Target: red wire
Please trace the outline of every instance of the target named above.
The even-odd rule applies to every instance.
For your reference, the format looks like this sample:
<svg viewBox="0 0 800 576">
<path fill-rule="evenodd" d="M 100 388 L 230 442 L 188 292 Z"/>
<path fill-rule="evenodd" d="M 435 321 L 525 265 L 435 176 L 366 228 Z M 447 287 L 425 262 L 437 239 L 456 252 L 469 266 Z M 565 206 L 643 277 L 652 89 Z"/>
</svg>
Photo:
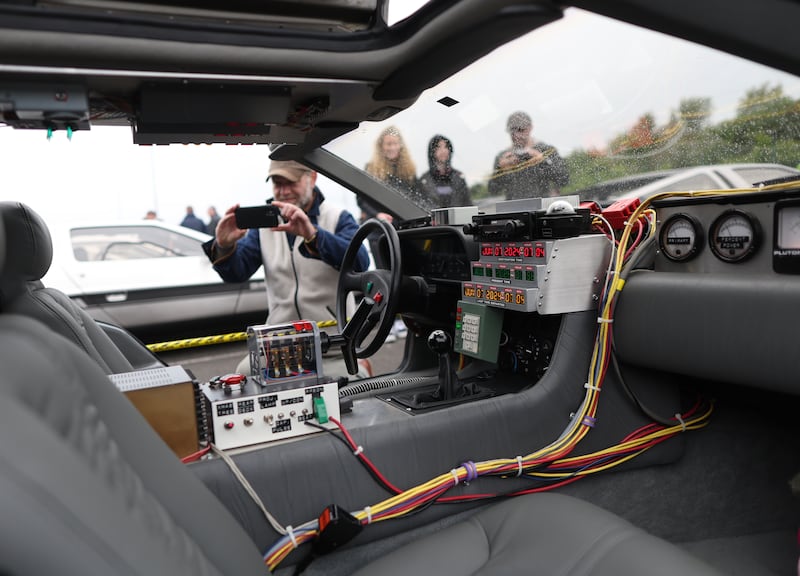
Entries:
<svg viewBox="0 0 800 576">
<path fill-rule="evenodd" d="M 204 448 L 181 458 L 181 463 L 189 463 L 200 459 L 204 455 L 210 451 L 210 445 Z"/>
<path fill-rule="evenodd" d="M 357 456 L 384 484 L 384 485 L 397 494 L 404 492 L 395 486 L 384 476 L 364 453 L 360 452 Z M 354 453 L 358 450 L 358 446 L 348 431 L 340 421 L 333 417 L 329 417 L 329 420 L 335 424 L 342 432 L 344 436 Z"/>
</svg>

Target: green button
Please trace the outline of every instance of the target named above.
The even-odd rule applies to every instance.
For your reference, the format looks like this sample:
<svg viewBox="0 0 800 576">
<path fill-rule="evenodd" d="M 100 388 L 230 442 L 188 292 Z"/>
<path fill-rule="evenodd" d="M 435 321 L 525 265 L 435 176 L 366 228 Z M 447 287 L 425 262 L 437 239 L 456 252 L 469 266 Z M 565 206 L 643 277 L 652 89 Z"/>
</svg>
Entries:
<svg viewBox="0 0 800 576">
<path fill-rule="evenodd" d="M 372 290 L 374 285 L 373 282 L 367 282 L 366 288 L 366 292 L 367 294 L 371 294 Z"/>
</svg>

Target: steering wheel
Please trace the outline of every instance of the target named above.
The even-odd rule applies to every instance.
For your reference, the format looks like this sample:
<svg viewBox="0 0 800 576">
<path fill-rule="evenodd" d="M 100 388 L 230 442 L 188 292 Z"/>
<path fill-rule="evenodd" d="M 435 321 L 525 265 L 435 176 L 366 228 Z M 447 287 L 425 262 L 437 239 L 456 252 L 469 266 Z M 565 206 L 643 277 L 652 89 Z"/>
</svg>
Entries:
<svg viewBox="0 0 800 576">
<path fill-rule="evenodd" d="M 347 346 L 352 346 L 357 358 L 366 358 L 376 353 L 384 342 L 390 331 L 396 315 L 400 295 L 401 277 L 401 260 L 399 238 L 392 224 L 380 219 L 369 219 L 362 224 L 352 239 L 342 261 L 337 289 L 337 321 L 343 333 L 346 329 L 355 335 Z M 376 233 L 381 237 L 386 239 L 389 250 L 389 267 L 359 272 L 352 271 L 358 251 L 365 239 L 372 233 Z M 363 294 L 366 302 L 375 303 L 364 317 L 350 319 L 361 324 L 347 327 L 346 303 L 347 296 L 352 292 L 359 292 Z M 364 340 L 377 325 L 376 333 L 366 345 L 362 345 Z"/>
</svg>

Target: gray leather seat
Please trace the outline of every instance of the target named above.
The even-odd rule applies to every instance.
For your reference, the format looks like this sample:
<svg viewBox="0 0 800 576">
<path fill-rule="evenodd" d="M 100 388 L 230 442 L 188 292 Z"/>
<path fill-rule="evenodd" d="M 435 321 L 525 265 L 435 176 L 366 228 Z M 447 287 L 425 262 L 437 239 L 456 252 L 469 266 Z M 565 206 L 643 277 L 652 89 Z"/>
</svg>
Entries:
<svg viewBox="0 0 800 576">
<path fill-rule="evenodd" d="M 0 392 L 0 433 L 6 440 L 0 443 L 0 573 L 19 576 L 52 574 L 69 575 L 261 575 L 267 573 L 258 549 L 235 519 L 160 439 L 129 401 L 110 383 L 106 374 L 73 344 L 31 318 L 2 314 L 0 320 Z"/>
<path fill-rule="evenodd" d="M 63 293 L 56 289 L 43 287 L 41 279 L 50 268 L 53 252 L 52 242 L 48 228 L 40 216 L 24 203 L 0 201 L 0 218 L 4 223 L 6 244 L 9 248 L 3 272 L 0 276 L 0 309 L 5 313 L 14 313 L 36 318 L 52 329 L 75 343 L 97 362 L 106 373 L 116 373 L 132 371 L 134 367 L 111 339 L 89 315 Z"/>
<path fill-rule="evenodd" d="M 430 574 L 454 576 L 552 575 L 567 576 L 720 576 L 718 572 L 686 552 L 663 540 L 648 534 L 615 515 L 584 501 L 550 492 L 513 498 L 478 512 L 466 520 L 400 548 L 359 570 L 355 576 L 379 575 L 386 576 L 417 574 Z"/>
<path fill-rule="evenodd" d="M 267 573 L 260 553 L 246 533 L 202 483 L 175 456 L 132 405 L 110 382 L 99 366 L 71 342 L 30 317 L 0 314 L 0 434 L 5 440 L 0 443 L 0 574 L 24 576 L 46 574 L 85 575 L 262 575 Z M 6 252 L 4 222 L 0 217 L 0 277 Z"/>
</svg>

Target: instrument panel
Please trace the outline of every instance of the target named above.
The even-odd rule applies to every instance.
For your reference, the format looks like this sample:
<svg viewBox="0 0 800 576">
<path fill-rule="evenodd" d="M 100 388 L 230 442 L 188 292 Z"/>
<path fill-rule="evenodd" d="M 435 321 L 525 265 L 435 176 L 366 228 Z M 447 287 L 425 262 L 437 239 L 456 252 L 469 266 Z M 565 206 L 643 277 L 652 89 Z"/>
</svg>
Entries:
<svg viewBox="0 0 800 576">
<path fill-rule="evenodd" d="M 471 261 L 477 258 L 477 246 L 456 228 L 446 227 L 422 228 L 405 231 L 400 235 L 403 274 L 407 276 L 421 276 L 427 279 L 439 280 L 462 281 L 470 279 Z"/>
<path fill-rule="evenodd" d="M 786 274 L 800 274 L 800 189 L 788 192 L 769 192 L 660 200 L 653 203 L 658 212 L 656 270 L 675 272 L 698 272 L 731 273 L 752 272 Z"/>
</svg>

